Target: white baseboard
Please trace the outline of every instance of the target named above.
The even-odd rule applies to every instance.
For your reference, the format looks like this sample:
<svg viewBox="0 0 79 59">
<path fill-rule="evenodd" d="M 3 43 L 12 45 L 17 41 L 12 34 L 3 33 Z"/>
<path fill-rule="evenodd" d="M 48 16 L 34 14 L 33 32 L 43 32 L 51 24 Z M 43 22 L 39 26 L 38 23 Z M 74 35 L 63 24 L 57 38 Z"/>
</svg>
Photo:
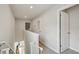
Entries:
<svg viewBox="0 0 79 59">
<path fill-rule="evenodd" d="M 70 48 L 67 48 L 62 51 L 60 52 L 63 52 L 67 50 L 68 49 Z"/>
<path fill-rule="evenodd" d="M 70 47 L 70 49 L 75 50 L 73 51 L 79 52 L 79 50 L 74 48 Z"/>
</svg>

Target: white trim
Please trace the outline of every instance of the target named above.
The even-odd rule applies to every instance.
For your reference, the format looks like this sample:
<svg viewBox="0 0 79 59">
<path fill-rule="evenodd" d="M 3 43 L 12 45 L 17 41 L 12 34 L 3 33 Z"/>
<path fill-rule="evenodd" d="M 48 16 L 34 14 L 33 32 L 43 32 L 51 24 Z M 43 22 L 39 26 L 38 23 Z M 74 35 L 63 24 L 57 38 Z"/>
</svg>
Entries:
<svg viewBox="0 0 79 59">
<path fill-rule="evenodd" d="M 76 4 L 71 4 L 69 5 L 64 6 L 61 8 L 57 10 L 60 11 L 61 11 L 72 7 L 78 5 Z"/>
<path fill-rule="evenodd" d="M 57 29 L 58 33 L 57 31 L 57 37 L 59 45 L 59 53 L 60 51 L 60 12 L 64 10 L 72 7 L 78 4 L 71 4 L 69 5 L 63 6 L 63 7 L 57 10 Z"/>
<path fill-rule="evenodd" d="M 69 48 L 79 53 L 79 50 L 77 49 L 75 49 L 71 47 Z"/>
</svg>

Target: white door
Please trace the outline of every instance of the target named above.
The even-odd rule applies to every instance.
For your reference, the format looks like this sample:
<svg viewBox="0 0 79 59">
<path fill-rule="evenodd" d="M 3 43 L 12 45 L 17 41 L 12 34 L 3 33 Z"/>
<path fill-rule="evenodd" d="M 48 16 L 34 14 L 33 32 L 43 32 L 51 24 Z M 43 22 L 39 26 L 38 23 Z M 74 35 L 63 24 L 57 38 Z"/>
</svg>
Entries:
<svg viewBox="0 0 79 59">
<path fill-rule="evenodd" d="M 61 13 L 61 45 L 60 49 L 61 47 L 61 52 L 62 52 L 69 48 L 69 23 L 68 14 L 63 11 Z"/>
<path fill-rule="evenodd" d="M 39 54 L 39 34 L 29 31 L 25 30 L 24 38 L 25 46 L 25 53 L 28 54 Z"/>
</svg>

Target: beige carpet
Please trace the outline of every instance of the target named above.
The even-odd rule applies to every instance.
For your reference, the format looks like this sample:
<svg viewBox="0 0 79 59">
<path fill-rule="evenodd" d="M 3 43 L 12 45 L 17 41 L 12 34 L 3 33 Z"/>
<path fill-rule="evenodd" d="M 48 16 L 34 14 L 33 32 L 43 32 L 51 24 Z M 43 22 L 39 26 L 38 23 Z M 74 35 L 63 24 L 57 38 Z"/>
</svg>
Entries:
<svg viewBox="0 0 79 59">
<path fill-rule="evenodd" d="M 79 54 L 79 52 L 77 52 L 71 49 L 68 49 L 63 52 L 61 53 L 64 54 Z"/>
</svg>

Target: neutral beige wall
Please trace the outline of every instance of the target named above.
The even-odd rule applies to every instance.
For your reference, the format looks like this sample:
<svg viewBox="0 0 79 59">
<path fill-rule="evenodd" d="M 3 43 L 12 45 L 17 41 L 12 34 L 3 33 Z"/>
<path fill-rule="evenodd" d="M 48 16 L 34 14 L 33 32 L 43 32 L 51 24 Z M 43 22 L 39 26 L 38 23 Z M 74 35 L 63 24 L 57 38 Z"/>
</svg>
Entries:
<svg viewBox="0 0 79 59">
<path fill-rule="evenodd" d="M 70 23 L 70 48 L 79 52 L 79 5 L 75 6 L 71 8 L 66 10 L 66 11 L 69 15 Z"/>
<path fill-rule="evenodd" d="M 58 35 L 59 25 L 59 21 L 57 17 L 58 17 L 58 13 L 56 12 L 62 7 L 66 5 L 56 5 L 53 7 L 45 13 L 41 15 L 41 16 L 37 18 L 33 21 L 32 22 L 31 28 L 32 26 L 31 31 L 32 29 L 35 33 L 35 31 L 40 33 L 40 39 L 42 43 L 43 41 L 43 45 L 44 44 L 51 49 L 59 53 L 59 40 Z M 37 28 L 38 26 L 37 24 L 39 20 L 40 22 L 40 28 L 41 29 Z M 37 26 L 37 27 L 36 28 L 36 26 Z"/>
<path fill-rule="evenodd" d="M 15 37 L 15 20 L 11 12 L 9 5 L 5 5 L 7 4 L 3 5 L 0 5 L 0 42 L 4 41 L 9 44 L 9 46 L 13 48 Z"/>
<path fill-rule="evenodd" d="M 30 20 L 17 19 L 15 21 L 15 30 L 16 34 L 15 32 L 16 36 L 15 34 L 16 40 L 14 41 L 19 41 L 24 40 L 24 34 L 25 26 L 25 22 L 30 22 Z"/>
</svg>

